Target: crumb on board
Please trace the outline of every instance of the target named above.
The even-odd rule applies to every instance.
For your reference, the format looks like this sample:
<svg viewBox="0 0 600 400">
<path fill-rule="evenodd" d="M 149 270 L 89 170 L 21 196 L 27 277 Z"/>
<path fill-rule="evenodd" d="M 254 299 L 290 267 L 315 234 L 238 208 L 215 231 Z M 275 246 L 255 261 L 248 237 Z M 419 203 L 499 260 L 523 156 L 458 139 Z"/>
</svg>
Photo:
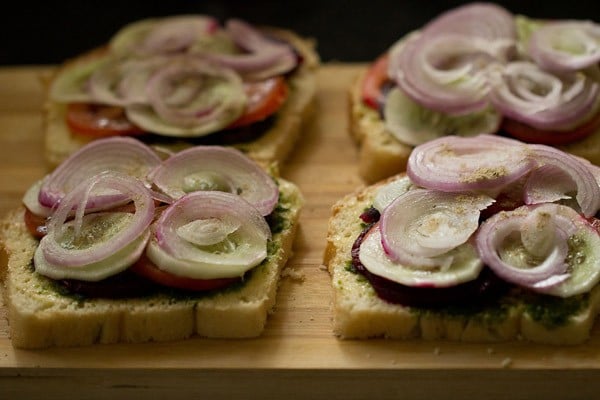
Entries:
<svg viewBox="0 0 600 400">
<path fill-rule="evenodd" d="M 502 368 L 506 368 L 510 367 L 512 363 L 512 359 L 509 357 L 507 357 L 503 359 L 501 364 Z"/>
<path fill-rule="evenodd" d="M 435 355 L 439 355 L 441 351 L 439 347 L 435 347 L 433 350 L 433 354 Z"/>
<path fill-rule="evenodd" d="M 495 353 L 495 350 L 493 348 L 489 347 L 487 348 L 487 352 L 490 356 L 491 355 Z"/>
<path fill-rule="evenodd" d="M 304 282 L 305 278 L 305 275 L 291 268 L 285 268 L 282 272 L 282 278 L 289 278 L 293 280 L 294 281 L 300 282 Z"/>
</svg>

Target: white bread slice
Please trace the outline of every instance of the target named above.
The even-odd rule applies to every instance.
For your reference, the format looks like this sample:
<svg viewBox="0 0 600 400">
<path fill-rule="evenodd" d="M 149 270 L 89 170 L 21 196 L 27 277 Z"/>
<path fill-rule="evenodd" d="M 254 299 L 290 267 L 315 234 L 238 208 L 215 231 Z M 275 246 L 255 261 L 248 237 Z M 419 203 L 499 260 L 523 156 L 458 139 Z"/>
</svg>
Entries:
<svg viewBox="0 0 600 400">
<path fill-rule="evenodd" d="M 503 307 L 489 307 L 482 312 L 436 311 L 409 307 L 390 303 L 379 298 L 366 278 L 349 268 L 352 245 L 364 226 L 359 217 L 364 210 L 371 206 L 375 193 L 387 180 L 373 185 L 364 187 L 340 199 L 332 208 L 332 215 L 329 222 L 324 260 L 331 277 L 334 295 L 333 308 L 334 333 L 342 339 L 359 339 L 378 338 L 403 339 L 418 338 L 428 340 L 443 339 L 468 342 L 498 342 L 524 339 L 532 342 L 561 345 L 582 343 L 588 339 L 595 319 L 600 310 L 600 286 L 596 286 L 584 301 L 571 303 L 579 306 L 577 311 L 568 314 L 568 321 L 563 323 L 553 323 L 550 318 L 535 318 L 534 305 L 518 299 Z M 549 307 L 538 310 L 561 315 L 560 310 Z M 566 304 L 556 306 L 567 308 Z"/>
<path fill-rule="evenodd" d="M 365 67 L 365 71 L 361 71 L 349 89 L 350 115 L 350 132 L 359 149 L 358 171 L 362 179 L 367 183 L 373 183 L 391 176 L 405 171 L 407 162 L 413 146 L 401 142 L 386 129 L 384 121 L 379 112 L 368 106 L 362 101 L 362 83 L 367 71 Z M 563 151 L 588 159 L 594 164 L 600 165 L 600 128 L 584 139 L 565 145 L 555 146 Z"/>
<path fill-rule="evenodd" d="M 289 89 L 289 96 L 284 104 L 274 117 L 274 121 L 261 136 L 251 141 L 232 144 L 255 160 L 265 164 L 276 162 L 282 163 L 289 155 L 301 133 L 301 125 L 308 120 L 314 111 L 315 106 L 316 82 L 316 71 L 320 63 L 320 59 L 316 50 L 316 44 L 313 40 L 302 37 L 289 30 L 268 27 L 263 30 L 292 44 L 300 54 L 303 60 L 301 64 L 287 79 Z M 45 157 L 47 162 L 51 168 L 55 167 L 69 155 L 93 139 L 82 135 L 75 135 L 70 132 L 65 120 L 66 105 L 54 102 L 47 98 L 43 106 L 44 118 L 44 135 Z M 157 145 L 172 151 L 179 151 L 191 144 L 182 139 L 171 138 L 160 140 Z M 103 49 L 96 49 L 66 62 L 65 65 L 76 62 L 101 53 Z M 50 86 L 52 77 L 48 77 L 45 85 Z"/>
<path fill-rule="evenodd" d="M 263 331 L 269 313 L 274 307 L 280 274 L 291 254 L 300 211 L 304 201 L 298 188 L 290 182 L 279 179 L 279 185 L 281 194 L 278 208 L 280 228 L 273 236 L 267 260 L 258 266 L 244 283 L 238 287 L 221 290 L 212 295 L 190 294 L 173 296 L 166 292 L 145 297 L 126 299 L 84 299 L 59 293 L 50 280 L 34 272 L 32 266 L 32 257 L 38 242 L 28 232 L 23 222 L 23 209 L 12 210 L 0 223 L 0 240 L 7 256 L 7 265 L 0 265 L 0 276 L 3 280 L 3 294 L 8 313 L 11 340 L 14 347 L 23 348 L 42 348 L 56 346 L 82 346 L 97 343 L 164 341 L 184 339 L 195 335 L 213 338 L 246 338 L 259 336 Z"/>
</svg>

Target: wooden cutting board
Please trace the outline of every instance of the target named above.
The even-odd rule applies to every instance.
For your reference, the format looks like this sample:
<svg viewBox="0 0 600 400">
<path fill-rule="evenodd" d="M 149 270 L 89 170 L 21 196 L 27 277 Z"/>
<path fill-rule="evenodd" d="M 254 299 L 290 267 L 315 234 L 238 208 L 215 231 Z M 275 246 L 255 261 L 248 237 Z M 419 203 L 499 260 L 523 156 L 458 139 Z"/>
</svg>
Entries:
<svg viewBox="0 0 600 400">
<path fill-rule="evenodd" d="M 270 318 L 263 336 L 253 340 L 208 340 L 198 338 L 180 342 L 136 345 L 100 345 L 91 347 L 34 351 L 14 350 L 11 345 L 5 308 L 0 302 L 0 398 L 43 396 L 48 400 L 76 394 L 86 398 L 124 398 L 136 395 L 171 396 L 190 398 L 226 394 L 225 398 L 266 398 L 357 399 L 369 397 L 384 398 L 504 398 L 521 399 L 535 395 L 540 398 L 598 398 L 600 391 L 600 329 L 596 326 L 593 339 L 584 345 L 569 347 L 552 347 L 519 342 L 502 344 L 470 344 L 418 341 L 341 341 L 332 335 L 330 278 L 322 264 L 327 223 L 332 205 L 337 199 L 363 185 L 356 170 L 357 151 L 348 133 L 348 87 L 364 65 L 326 64 L 319 71 L 317 113 L 307 124 L 296 152 L 281 173 L 284 177 L 298 184 L 306 198 L 294 254 L 278 293 L 277 306 Z M 26 188 L 47 172 L 43 160 L 41 79 L 52 67 L 0 68 L 0 214 L 17 206 Z"/>
</svg>

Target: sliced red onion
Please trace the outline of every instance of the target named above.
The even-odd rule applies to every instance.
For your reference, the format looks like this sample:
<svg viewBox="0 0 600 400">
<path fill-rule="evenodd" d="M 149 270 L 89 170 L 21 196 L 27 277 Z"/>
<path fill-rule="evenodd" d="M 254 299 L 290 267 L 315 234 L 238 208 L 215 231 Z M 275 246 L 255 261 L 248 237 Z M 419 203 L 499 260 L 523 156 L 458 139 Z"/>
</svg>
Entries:
<svg viewBox="0 0 600 400">
<path fill-rule="evenodd" d="M 270 39 L 249 24 L 239 19 L 231 19 L 226 22 L 226 29 L 236 44 L 247 52 L 239 54 L 229 54 L 209 52 L 203 53 L 204 57 L 223 66 L 234 70 L 246 77 L 246 79 L 261 80 L 286 73 L 295 68 L 298 62 L 294 49 L 290 45 Z"/>
<path fill-rule="evenodd" d="M 173 53 L 181 52 L 185 51 L 194 45 L 201 37 L 210 35 L 218 29 L 219 25 L 218 21 L 213 17 L 201 15 L 192 15 L 190 16 L 179 16 L 166 18 L 161 20 L 148 32 L 140 43 L 136 50 L 144 54 Z"/>
<path fill-rule="evenodd" d="M 136 239 L 140 237 L 149 226 L 154 216 L 154 202 L 149 192 L 142 182 L 132 177 L 112 172 L 108 172 L 94 176 L 83 181 L 72 189 L 62 200 L 49 222 L 47 234 L 40 243 L 45 261 L 51 265 L 69 268 L 75 268 L 101 262 L 130 244 Z M 94 237 L 98 231 L 85 232 L 85 221 L 96 217 L 97 214 L 84 215 L 87 200 L 95 188 L 113 190 L 132 200 L 135 207 L 135 213 L 124 213 L 119 227 L 106 223 L 94 228 L 111 237 L 101 240 Z M 66 222 L 73 209 L 77 210 L 74 220 Z"/>
<path fill-rule="evenodd" d="M 528 149 L 524 144 L 518 141 L 494 135 L 481 135 L 474 137 L 445 136 L 416 147 L 410 155 L 407 165 L 407 174 L 416 185 L 429 189 L 445 191 L 496 190 L 516 181 L 528 173 L 535 162 L 528 154 Z"/>
<path fill-rule="evenodd" d="M 534 169 L 529 175 L 524 188 L 524 200 L 525 204 L 536 204 L 556 202 L 556 201 L 565 200 L 572 198 L 567 193 L 576 191 L 576 186 L 574 182 L 566 172 L 561 168 L 557 166 L 548 164 Z"/>
<path fill-rule="evenodd" d="M 170 207 L 165 210 L 155 224 L 155 236 L 151 240 L 147 249 L 147 256 L 159 268 L 179 276 L 202 279 L 239 277 L 263 261 L 267 254 L 267 242 L 271 235 L 269 227 L 262 215 L 250 204 L 236 195 L 218 191 L 201 191 L 188 194 L 178 200 Z"/>
<path fill-rule="evenodd" d="M 546 204 L 535 208 L 524 206 L 510 212 L 501 212 L 486 220 L 480 227 L 476 237 L 478 251 L 485 264 L 489 266 L 498 276 L 507 281 L 525 287 L 534 288 L 537 283 L 545 281 L 554 276 L 564 275 L 567 271 L 566 258 L 569 250 L 567 239 L 576 233 L 578 228 L 573 218 L 581 218 L 569 207 L 552 204 Z M 526 236 L 529 241 L 527 246 L 530 250 L 536 246 L 542 247 L 547 250 L 542 258 L 538 249 L 537 254 L 532 254 L 525 249 L 522 242 L 523 228 Z M 539 220 L 543 221 L 539 237 L 529 230 L 539 228 L 531 224 L 531 217 L 540 225 Z M 552 229 L 548 225 L 549 223 L 555 232 L 551 239 L 552 243 L 548 245 L 549 236 L 548 229 Z M 556 279 L 555 283 L 559 283 L 562 279 Z M 532 217 L 531 213 L 539 214 Z"/>
<path fill-rule="evenodd" d="M 451 33 L 458 33 L 466 36 L 477 37 L 491 41 L 505 39 L 512 40 L 516 40 L 517 36 L 516 26 L 513 14 L 501 6 L 490 3 L 476 3 L 478 2 L 457 7 L 452 9 L 441 14 L 426 25 L 422 30 L 429 35 L 441 35 Z"/>
<path fill-rule="evenodd" d="M 126 114 L 132 122 L 148 131 L 167 135 L 188 137 L 205 135 L 223 128 L 239 117 L 243 113 L 247 100 L 241 79 L 234 71 L 224 68 L 218 68 L 200 59 L 187 57 L 177 59 L 156 70 L 147 83 L 146 92 L 150 104 L 133 104 L 126 108 Z"/>
<path fill-rule="evenodd" d="M 219 29 L 219 23 L 214 17 L 202 15 L 182 15 L 162 18 L 154 18 L 137 21 L 125 26 L 114 35 L 110 42 L 110 49 L 119 54 L 151 55 L 180 53 L 187 51 L 199 41 L 214 34 Z"/>
<path fill-rule="evenodd" d="M 122 106 L 139 103 L 146 103 L 148 100 L 146 92 L 146 86 L 149 79 L 156 69 L 164 65 L 168 62 L 167 58 L 160 56 L 149 58 L 116 58 L 111 61 L 104 64 L 95 70 L 89 80 L 89 91 L 94 102 L 111 105 Z"/>
<path fill-rule="evenodd" d="M 53 211 L 52 208 L 41 205 L 39 201 L 39 196 L 40 190 L 47 176 L 37 181 L 31 186 L 26 191 L 22 200 L 23 205 L 32 213 L 38 216 L 47 217 L 51 215 Z"/>
<path fill-rule="evenodd" d="M 190 192 L 214 190 L 232 193 L 238 195 L 258 209 L 263 216 L 271 213 L 278 202 L 279 190 L 274 180 L 255 162 L 236 149 L 216 146 L 196 146 L 180 152 L 170 157 L 157 167 L 150 175 L 153 184 L 161 191 L 173 199 L 178 199 Z"/>
<path fill-rule="evenodd" d="M 576 189 L 577 193 L 576 198 L 583 214 L 588 217 L 595 215 L 600 208 L 600 188 L 594 175 L 585 163 L 576 158 L 553 147 L 542 145 L 529 145 L 531 156 L 537 160 L 541 165 L 550 165 L 563 171 L 564 175 L 568 176 L 567 180 L 561 178 L 561 183 L 557 190 Z M 531 204 L 536 201 L 537 195 L 542 189 L 548 190 L 552 187 L 558 187 L 548 179 L 544 179 L 539 181 L 532 180 L 541 175 L 534 173 L 530 183 L 527 184 L 527 191 L 525 195 L 526 203 Z"/>
<path fill-rule="evenodd" d="M 39 201 L 42 206 L 52 208 L 57 206 L 65 195 L 76 187 L 83 181 L 106 171 L 113 171 L 132 176 L 145 181 L 146 175 L 161 162 L 160 158 L 147 146 L 138 140 L 130 137 L 111 137 L 92 141 L 70 156 L 45 179 L 39 194 Z M 87 204 L 88 209 L 113 206 L 127 200 L 122 193 L 117 193 L 109 187 L 104 186 L 105 190 L 94 195 Z"/>
<path fill-rule="evenodd" d="M 506 116 L 539 129 L 552 130 L 568 129 L 580 123 L 596 106 L 600 89 L 600 85 L 581 73 L 573 73 L 559 76 L 543 70 L 534 63 L 523 61 L 509 63 L 504 69 L 496 71 L 490 76 L 494 88 L 490 93 L 490 101 Z"/>
<path fill-rule="evenodd" d="M 386 207 L 382 215 L 380 225 L 383 247 L 391 260 L 407 265 L 428 266 L 437 266 L 438 260 L 432 259 L 446 254 L 451 250 L 465 243 L 477 229 L 480 216 L 480 210 L 484 209 L 495 201 L 491 198 L 484 195 L 449 193 L 424 189 L 415 189 L 402 194 Z"/>
<path fill-rule="evenodd" d="M 413 40 L 407 41 L 402 51 L 398 53 L 399 60 L 389 60 L 392 65 L 398 65 L 392 77 L 403 91 L 415 101 L 425 107 L 441 112 L 454 115 L 462 115 L 483 110 L 488 106 L 487 94 L 489 90 L 486 74 L 487 65 L 494 61 L 494 56 L 488 53 L 489 47 L 486 42 L 477 38 L 451 34 L 442 36 L 432 36 L 422 35 Z"/>
<path fill-rule="evenodd" d="M 384 209 L 396 199 L 396 198 L 414 188 L 414 187 L 408 176 L 404 175 L 385 185 L 378 190 L 374 198 L 373 203 L 373 207 L 377 209 L 381 214 Z"/>
<path fill-rule="evenodd" d="M 390 51 L 389 75 L 409 97 L 421 105 L 437 111 L 453 115 L 464 115 L 485 109 L 488 105 L 487 95 L 489 91 L 487 72 L 490 65 L 506 62 L 512 55 L 516 41 L 516 27 L 513 16 L 503 8 L 490 4 L 480 4 L 476 3 L 456 8 L 439 16 L 424 27 L 419 35 L 412 35 Z"/>
<path fill-rule="evenodd" d="M 471 243 L 466 243 L 453 250 L 447 255 L 437 258 L 438 266 L 406 265 L 390 260 L 383 247 L 379 224 L 375 224 L 364 238 L 360 246 L 358 257 L 362 265 L 370 272 L 376 275 L 404 285 L 416 287 L 448 287 L 476 279 L 484 266 Z"/>
<path fill-rule="evenodd" d="M 592 21 L 583 21 L 565 20 L 550 22 L 545 24 L 533 32 L 528 43 L 528 52 L 532 59 L 542 68 L 553 71 L 573 71 L 580 70 L 597 65 L 600 61 L 600 25 Z"/>
</svg>

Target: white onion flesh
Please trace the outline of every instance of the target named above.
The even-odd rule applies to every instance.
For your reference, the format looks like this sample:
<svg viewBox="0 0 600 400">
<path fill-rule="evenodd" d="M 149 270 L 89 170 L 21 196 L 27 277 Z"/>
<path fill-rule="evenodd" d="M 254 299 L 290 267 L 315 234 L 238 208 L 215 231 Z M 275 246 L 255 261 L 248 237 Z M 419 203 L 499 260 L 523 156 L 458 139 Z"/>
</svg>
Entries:
<svg viewBox="0 0 600 400">
<path fill-rule="evenodd" d="M 560 180 L 562 183 L 559 189 L 572 188 L 577 190 L 576 199 L 580 207 L 583 214 L 588 217 L 595 215 L 600 208 L 600 187 L 597 182 L 595 177 L 589 168 L 587 164 L 574 157 L 555 148 L 543 145 L 528 145 L 533 158 L 543 165 L 551 165 L 563 171 L 565 178 Z M 533 181 L 537 174 L 533 174 L 532 182 L 528 185 L 529 189 L 534 189 L 538 191 L 544 187 L 556 185 L 548 180 L 540 181 Z M 526 198 L 532 198 L 526 194 Z"/>
<path fill-rule="evenodd" d="M 538 129 L 553 130 L 565 130 L 571 128 L 579 123 L 593 111 L 596 105 L 600 91 L 600 85 L 581 73 L 571 73 L 559 76 L 543 70 L 535 64 L 527 61 L 509 63 L 505 68 L 494 71 L 490 76 L 492 83 L 493 89 L 490 93 L 490 99 L 494 106 L 504 115 L 510 118 L 527 124 Z"/>
<path fill-rule="evenodd" d="M 139 180 L 121 174 L 111 173 L 104 173 L 90 178 L 74 188 L 64 197 L 50 220 L 47 233 L 41 240 L 39 245 L 46 263 L 68 269 L 84 268 L 90 264 L 104 265 L 103 261 L 128 246 L 146 232 L 154 216 L 154 202 L 148 190 Z M 135 207 L 135 214 L 120 213 L 119 225 L 114 226 L 103 222 L 102 215 L 94 214 L 84 215 L 87 199 L 94 187 L 109 188 L 123 194 L 132 201 Z M 73 208 L 77 210 L 75 217 L 72 221 L 66 221 Z M 87 221 L 97 221 L 100 217 L 99 223 L 88 225 Z M 94 239 L 96 234 L 102 234 L 102 240 Z M 88 227 L 93 230 L 87 231 Z"/>
<path fill-rule="evenodd" d="M 236 194 L 257 208 L 262 215 L 267 215 L 271 213 L 277 204 L 279 193 L 278 187 L 272 178 L 258 165 L 239 151 L 231 148 L 208 146 L 195 146 L 170 157 L 157 167 L 151 174 L 152 183 L 161 191 L 173 199 L 178 199 L 188 193 L 196 191 L 216 190 Z"/>
<path fill-rule="evenodd" d="M 203 57 L 224 67 L 233 69 L 249 80 L 262 80 L 291 71 L 298 63 L 294 50 L 286 43 L 281 43 L 270 39 L 249 24 L 239 19 L 233 19 L 226 22 L 226 29 L 230 34 L 234 42 L 246 52 L 238 54 L 232 54 L 208 52 L 202 54 Z"/>
<path fill-rule="evenodd" d="M 477 229 L 481 210 L 493 203 L 493 199 L 485 195 L 455 194 L 423 189 L 414 189 L 400 196 L 385 208 L 381 218 L 380 227 L 382 238 L 382 244 L 386 252 L 393 261 L 399 262 L 410 265 L 416 261 L 419 265 L 428 266 L 437 265 L 430 258 L 440 256 L 465 243 Z"/>
<path fill-rule="evenodd" d="M 149 104 L 134 104 L 126 107 L 126 115 L 132 122 L 150 132 L 157 132 L 164 135 L 185 137 L 206 135 L 222 129 L 238 118 L 244 112 L 247 101 L 242 82 L 239 76 L 231 70 L 214 67 L 199 59 L 187 58 L 174 61 L 156 70 L 149 80 L 146 88 Z"/>
<path fill-rule="evenodd" d="M 579 250 L 570 248 L 570 241 L 578 235 L 594 243 L 600 243 L 598 233 L 575 211 L 569 207 L 555 204 L 545 204 L 536 207 L 524 206 L 513 211 L 496 214 L 483 223 L 477 234 L 477 248 L 484 262 L 499 276 L 506 281 L 541 292 L 563 296 L 570 296 L 587 290 L 600 279 L 600 269 L 596 267 L 598 259 L 584 260 L 584 262 L 572 261 Z M 579 275 L 573 283 L 573 274 Z M 584 264 L 593 262 L 594 266 Z M 586 250 L 591 246 L 586 245 Z"/>
<path fill-rule="evenodd" d="M 412 182 L 422 187 L 444 191 L 496 190 L 516 181 L 528 173 L 535 162 L 528 154 L 528 149 L 524 144 L 515 140 L 489 135 L 481 135 L 470 138 L 451 136 L 442 137 L 416 147 L 410 156 L 407 165 L 407 173 Z"/>
<path fill-rule="evenodd" d="M 575 71 L 598 65 L 600 61 L 600 25 L 592 21 L 582 21 L 567 20 L 546 23 L 531 34 L 528 44 L 528 50 L 533 60 L 543 68 L 554 71 Z"/>
<path fill-rule="evenodd" d="M 155 224 L 155 236 L 151 239 L 146 252 L 147 256 L 158 268 L 179 276 L 201 279 L 239 277 L 263 261 L 267 254 L 267 242 L 271 235 L 269 227 L 265 220 L 256 209 L 236 195 L 228 193 L 211 191 L 212 192 L 193 192 L 181 198 L 163 212 Z M 204 230 L 207 219 L 213 224 L 220 220 L 227 225 L 219 233 L 223 240 L 208 246 L 201 246 L 188 239 L 197 235 L 190 232 L 181 235 L 180 228 Z M 232 231 L 225 236 L 226 231 Z"/>
<path fill-rule="evenodd" d="M 71 191 L 82 182 L 98 174 L 110 171 L 121 173 L 145 181 L 146 175 L 162 161 L 152 149 L 136 139 L 125 137 L 111 137 L 92 141 L 71 155 L 52 172 L 49 176 L 45 178 L 39 194 L 39 202 L 43 206 L 51 208 L 56 207 L 67 193 Z M 92 209 L 114 206 L 128 200 L 120 193 L 116 193 L 107 187 L 104 192 L 95 194 L 93 198 L 87 203 L 87 208 Z"/>
</svg>

